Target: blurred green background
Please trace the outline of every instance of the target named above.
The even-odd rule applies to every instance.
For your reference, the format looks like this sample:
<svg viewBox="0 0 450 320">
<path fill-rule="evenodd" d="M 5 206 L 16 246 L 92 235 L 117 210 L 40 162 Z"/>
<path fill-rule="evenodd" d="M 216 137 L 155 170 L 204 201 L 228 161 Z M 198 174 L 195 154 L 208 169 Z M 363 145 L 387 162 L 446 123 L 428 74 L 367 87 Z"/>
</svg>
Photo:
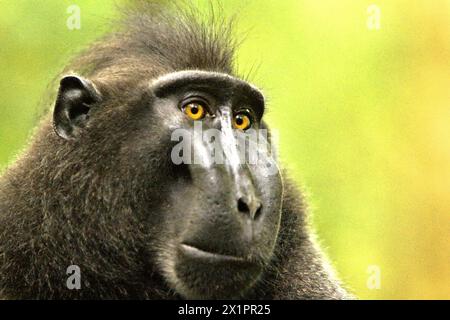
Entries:
<svg viewBox="0 0 450 320">
<path fill-rule="evenodd" d="M 226 12 L 240 12 L 239 33 L 248 36 L 238 54 L 238 69 L 245 74 L 253 70 L 251 80 L 264 89 L 269 101 L 268 121 L 279 133 L 282 159 L 306 190 L 313 210 L 313 221 L 322 243 L 342 278 L 361 299 L 450 299 L 450 0 L 400 0 L 340 0 L 223 0 Z M 5 168 L 23 148 L 41 112 L 44 94 L 69 57 L 109 28 L 108 18 L 117 15 L 114 1 L 0 0 L 0 168 Z M 81 8 L 81 30 L 69 30 L 66 25 L 69 14 L 66 9 L 74 3 Z M 374 288 L 369 285 L 371 265 L 380 270 L 380 287 Z M 207 1 L 198 1 L 200 7 L 205 7 Z"/>
</svg>

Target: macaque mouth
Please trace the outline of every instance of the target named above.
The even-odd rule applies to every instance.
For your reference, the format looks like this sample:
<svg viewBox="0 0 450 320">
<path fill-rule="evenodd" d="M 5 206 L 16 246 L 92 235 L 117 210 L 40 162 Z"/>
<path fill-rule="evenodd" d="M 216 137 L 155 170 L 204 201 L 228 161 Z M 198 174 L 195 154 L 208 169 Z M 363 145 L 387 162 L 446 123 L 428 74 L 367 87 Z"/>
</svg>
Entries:
<svg viewBox="0 0 450 320">
<path fill-rule="evenodd" d="M 192 259 L 196 259 L 219 263 L 223 262 L 228 263 L 241 263 L 247 264 L 252 262 L 242 257 L 221 254 L 202 250 L 194 246 L 188 244 L 182 243 L 180 246 L 180 251 L 183 255 Z"/>
</svg>

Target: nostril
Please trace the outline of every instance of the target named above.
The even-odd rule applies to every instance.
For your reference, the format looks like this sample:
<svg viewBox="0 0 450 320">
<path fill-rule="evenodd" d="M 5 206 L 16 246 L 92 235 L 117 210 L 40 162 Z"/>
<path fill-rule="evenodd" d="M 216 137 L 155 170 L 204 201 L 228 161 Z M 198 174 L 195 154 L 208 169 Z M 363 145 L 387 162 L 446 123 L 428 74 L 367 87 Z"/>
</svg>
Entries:
<svg viewBox="0 0 450 320">
<path fill-rule="evenodd" d="M 261 216 L 262 210 L 262 204 L 259 203 L 256 210 L 254 217 L 255 221 L 256 220 Z"/>
<path fill-rule="evenodd" d="M 242 198 L 238 199 L 238 210 L 243 213 L 249 213 L 250 211 L 250 209 L 245 198 L 244 197 L 240 197 Z"/>
<path fill-rule="evenodd" d="M 251 218 L 256 220 L 261 215 L 262 209 L 262 204 L 258 201 L 256 199 L 253 201 L 249 201 L 246 197 L 242 197 L 238 199 L 237 207 L 239 211 L 240 212 L 249 215 Z"/>
</svg>

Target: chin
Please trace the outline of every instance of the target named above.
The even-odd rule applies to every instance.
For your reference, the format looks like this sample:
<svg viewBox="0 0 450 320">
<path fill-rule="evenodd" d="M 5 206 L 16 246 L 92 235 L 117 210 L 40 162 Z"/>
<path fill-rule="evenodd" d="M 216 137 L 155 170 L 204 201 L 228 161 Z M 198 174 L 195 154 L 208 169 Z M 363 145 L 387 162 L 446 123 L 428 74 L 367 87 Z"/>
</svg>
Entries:
<svg viewBox="0 0 450 320">
<path fill-rule="evenodd" d="M 164 272 L 168 281 L 177 293 L 186 299 L 234 299 L 241 298 L 258 280 L 262 274 L 263 264 L 258 261 L 236 256 L 226 255 L 205 251 L 194 246 L 185 244 L 181 244 L 171 253 L 172 258 L 170 263 L 166 264 L 166 271 Z"/>
</svg>

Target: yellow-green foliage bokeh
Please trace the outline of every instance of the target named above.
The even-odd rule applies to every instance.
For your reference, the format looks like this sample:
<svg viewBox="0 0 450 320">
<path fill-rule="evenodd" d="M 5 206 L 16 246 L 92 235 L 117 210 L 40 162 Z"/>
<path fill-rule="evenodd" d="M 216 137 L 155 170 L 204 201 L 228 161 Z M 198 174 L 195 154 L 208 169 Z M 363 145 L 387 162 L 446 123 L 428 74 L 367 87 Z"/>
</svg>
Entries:
<svg viewBox="0 0 450 320">
<path fill-rule="evenodd" d="M 278 130 L 282 160 L 307 191 L 313 213 L 313 221 L 322 243 L 342 278 L 360 298 L 393 299 L 450 298 L 450 1 L 400 0 L 355 1 L 351 0 L 223 0 L 225 12 L 240 12 L 239 34 L 247 36 L 237 58 L 239 70 L 245 74 L 254 69 L 251 79 L 265 91 L 269 101 L 267 118 L 272 127 Z M 116 14 L 114 1 L 0 0 L 0 167 L 4 168 L 24 146 L 42 109 L 41 102 L 49 85 L 71 55 L 109 28 L 108 18 Z M 76 3 L 81 9 L 81 30 L 71 30 L 66 27 L 67 7 Z M 376 4 L 381 11 L 380 29 L 368 29 L 368 6 Z M 381 273 L 381 287 L 374 290 L 368 288 L 368 267 L 379 266 Z M 206 1 L 199 1 L 200 7 L 205 7 Z"/>
</svg>

